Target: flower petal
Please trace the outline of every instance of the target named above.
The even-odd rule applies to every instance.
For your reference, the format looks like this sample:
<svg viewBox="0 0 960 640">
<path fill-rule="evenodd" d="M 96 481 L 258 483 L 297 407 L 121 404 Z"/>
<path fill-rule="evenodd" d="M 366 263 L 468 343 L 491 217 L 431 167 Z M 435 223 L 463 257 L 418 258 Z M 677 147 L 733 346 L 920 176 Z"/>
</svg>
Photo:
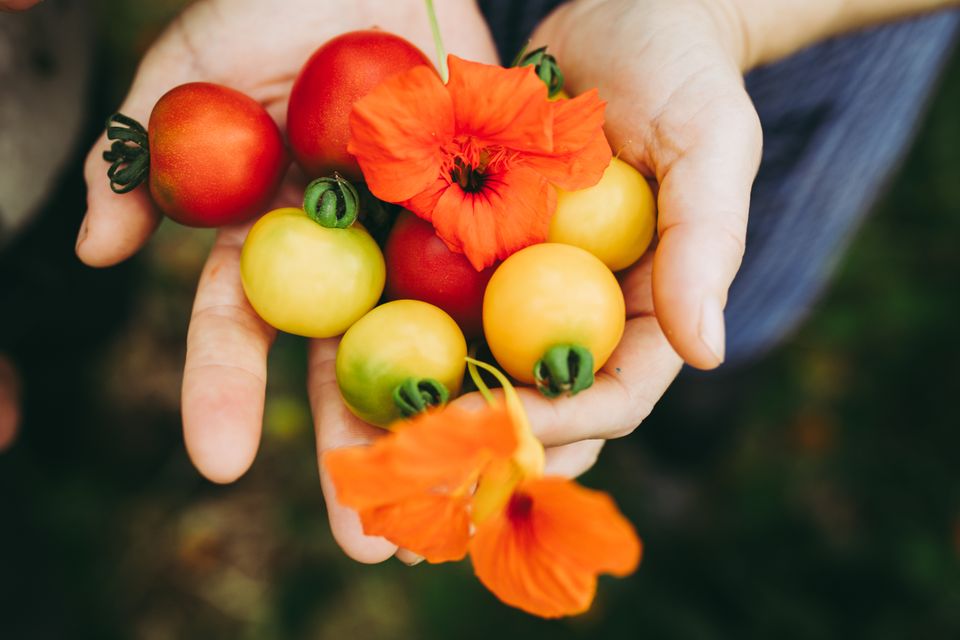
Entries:
<svg viewBox="0 0 960 640">
<path fill-rule="evenodd" d="M 442 409 L 425 413 L 406 423 L 398 425 L 395 430 L 366 447 L 350 447 L 327 452 L 323 458 L 334 484 L 339 501 L 346 506 L 361 510 L 392 504 L 430 492 L 447 489 L 455 491 L 472 480 L 491 459 L 509 457 L 516 447 L 517 441 L 509 415 L 504 407 L 488 407 L 479 411 L 468 411 L 458 406 L 447 406 Z"/>
<path fill-rule="evenodd" d="M 524 167 L 511 167 L 496 173 L 487 173 L 485 186 L 478 193 L 467 193 L 454 184 L 443 191 L 432 212 L 421 211 L 416 201 L 407 202 L 408 207 L 418 215 L 431 220 L 439 236 L 452 251 L 463 253 L 477 270 L 481 270 L 527 246 L 546 241 L 550 219 L 556 206 L 556 192 L 539 173 Z"/>
<path fill-rule="evenodd" d="M 385 537 L 395 544 L 420 555 L 430 562 L 435 563 L 461 560 L 466 555 L 470 532 L 470 518 L 468 514 L 469 497 L 465 494 L 456 496 L 425 493 L 398 503 L 378 507 L 360 512 L 365 534 Z"/>
<path fill-rule="evenodd" d="M 525 165 L 536 170 L 555 185 L 566 190 L 579 190 L 596 184 L 611 161 L 612 153 L 603 131 L 605 103 L 599 98 L 595 89 L 573 99 L 554 102 L 554 154 L 530 154 L 524 157 Z"/>
<path fill-rule="evenodd" d="M 347 150 L 355 156 L 372 193 L 382 200 L 398 202 L 411 198 L 436 180 L 442 165 L 441 147 L 454 136 L 453 106 L 448 92 L 434 70 L 426 66 L 419 66 L 389 78 L 368 94 L 355 103 L 350 118 L 351 135 Z"/>
<path fill-rule="evenodd" d="M 508 68 L 468 61 L 450 54 L 448 58 L 449 72 L 448 89 L 451 95 L 458 133 L 473 136 L 488 145 L 499 145 L 519 151 L 535 151 L 550 152 L 554 149 L 552 111 L 555 107 L 547 99 L 547 88 L 537 76 L 532 67 Z"/>
<path fill-rule="evenodd" d="M 470 552 L 476 575 L 498 598 L 510 605 L 543 617 L 558 617 L 580 613 L 588 609 L 593 599 L 599 572 L 623 575 L 632 572 L 640 561 L 641 545 L 631 525 L 626 521 L 606 494 L 583 488 L 564 478 L 539 478 L 522 483 L 503 511 L 478 525 L 470 544 Z"/>
<path fill-rule="evenodd" d="M 468 411 L 456 405 L 425 413 L 406 423 L 396 425 L 393 431 L 370 446 L 345 448 L 327 452 L 322 459 L 332 479 L 339 503 L 359 511 L 365 534 L 380 536 L 436 562 L 460 559 L 464 555 L 469 534 L 469 489 L 483 469 L 494 460 L 510 458 L 517 446 L 516 435 L 507 411 L 503 406 L 489 407 L 479 411 Z"/>
</svg>

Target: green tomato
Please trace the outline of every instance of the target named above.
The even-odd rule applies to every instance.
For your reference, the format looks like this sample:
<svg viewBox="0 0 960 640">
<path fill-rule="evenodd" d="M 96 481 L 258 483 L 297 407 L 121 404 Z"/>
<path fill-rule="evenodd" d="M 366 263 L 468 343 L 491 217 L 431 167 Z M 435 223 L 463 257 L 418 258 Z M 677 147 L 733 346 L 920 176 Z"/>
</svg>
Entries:
<svg viewBox="0 0 960 640">
<path fill-rule="evenodd" d="M 363 227 L 356 223 L 345 229 L 327 228 L 310 219 L 302 209 L 284 208 L 268 212 L 251 229 L 244 244 L 241 256 L 241 276 L 245 294 L 256 312 L 270 325 L 285 332 L 308 337 L 322 338 L 340 335 L 372 308 L 380 298 L 385 282 L 385 264 L 380 248 Z"/>
<path fill-rule="evenodd" d="M 443 385 L 451 398 L 459 393 L 465 369 L 466 343 L 463 334 L 453 319 L 441 309 L 422 301 L 398 300 L 376 307 L 353 325 L 342 338 L 336 358 L 336 375 L 343 399 L 350 410 L 361 419 L 376 426 L 388 427 L 404 416 L 394 397 L 395 390 L 410 379 L 431 379 Z"/>
</svg>

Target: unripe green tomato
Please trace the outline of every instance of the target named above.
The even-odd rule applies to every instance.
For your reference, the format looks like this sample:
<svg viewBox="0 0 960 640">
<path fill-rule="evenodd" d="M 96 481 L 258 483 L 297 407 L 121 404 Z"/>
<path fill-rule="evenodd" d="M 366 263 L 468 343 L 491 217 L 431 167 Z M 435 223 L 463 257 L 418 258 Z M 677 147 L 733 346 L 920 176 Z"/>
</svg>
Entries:
<svg viewBox="0 0 960 640">
<path fill-rule="evenodd" d="M 652 192 L 643 175 L 627 163 L 615 157 L 597 184 L 588 188 L 571 192 L 559 190 L 556 210 L 551 222 L 548 241 L 576 246 L 586 250 L 598 258 L 613 271 L 625 269 L 637 261 L 647 249 L 653 237 L 656 225 L 655 202 Z"/>
<path fill-rule="evenodd" d="M 465 369 L 466 342 L 457 324 L 447 313 L 428 303 L 411 300 L 397 300 L 377 307 L 354 324 L 342 338 L 336 357 L 336 374 L 341 393 L 348 408 L 361 419 L 376 426 L 387 427 L 403 417 L 393 398 L 393 391 L 409 378 L 431 378 L 444 385 L 452 399 L 459 393 Z"/>
<path fill-rule="evenodd" d="M 244 290 L 252 306 L 265 321 L 277 329 L 301 336 L 322 338 L 340 335 L 372 308 L 380 298 L 385 282 L 385 267 L 383 257 L 377 244 L 363 227 L 356 223 L 345 229 L 327 228 L 310 219 L 302 209 L 285 208 L 271 211 L 258 220 L 247 236 L 241 255 L 241 275 Z"/>
</svg>

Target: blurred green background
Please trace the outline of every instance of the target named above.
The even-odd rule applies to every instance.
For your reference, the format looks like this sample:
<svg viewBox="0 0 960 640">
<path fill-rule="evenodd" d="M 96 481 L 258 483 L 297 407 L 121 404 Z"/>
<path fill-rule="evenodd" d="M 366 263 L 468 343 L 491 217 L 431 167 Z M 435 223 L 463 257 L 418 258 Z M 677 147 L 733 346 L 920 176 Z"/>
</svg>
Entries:
<svg viewBox="0 0 960 640">
<path fill-rule="evenodd" d="M 503 607 L 472 578 L 469 564 L 408 568 L 395 561 L 369 568 L 343 558 L 330 537 L 317 479 L 313 439 L 305 395 L 303 342 L 281 337 L 271 357 L 265 437 L 256 464 L 238 484 L 220 488 L 201 479 L 186 459 L 180 436 L 178 397 L 187 315 L 210 234 L 166 224 L 136 261 L 101 273 L 79 267 L 71 250 L 84 203 L 78 155 L 50 210 L 0 263 L 19 291 L 17 357 L 27 384 L 24 428 L 19 443 L 0 458 L 0 638 L 302 638 L 371 640 L 401 638 L 861 638 L 960 638 L 960 420 L 958 416 L 960 344 L 960 64 L 952 66 L 915 147 L 881 205 L 858 237 L 827 297 L 795 338 L 764 361 L 733 374 L 680 380 L 635 436 L 611 444 L 584 483 L 610 490 L 646 541 L 646 557 L 638 573 L 626 580 L 603 580 L 592 612 L 568 621 L 544 622 Z M 121 98 L 139 54 L 182 2 L 100 0 L 100 70 L 91 111 L 91 141 L 99 119 Z"/>
</svg>

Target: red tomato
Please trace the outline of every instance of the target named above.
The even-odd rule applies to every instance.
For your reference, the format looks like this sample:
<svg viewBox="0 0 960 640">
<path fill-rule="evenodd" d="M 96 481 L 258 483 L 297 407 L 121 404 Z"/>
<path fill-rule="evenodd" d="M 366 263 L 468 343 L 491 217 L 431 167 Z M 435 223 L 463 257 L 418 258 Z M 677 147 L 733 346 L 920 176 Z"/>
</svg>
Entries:
<svg viewBox="0 0 960 640">
<path fill-rule="evenodd" d="M 383 31 L 372 29 L 346 33 L 329 41 L 318 49 L 303 66 L 293 87 L 288 104 L 287 131 L 289 142 L 297 161 L 310 179 L 330 175 L 335 169 L 352 181 L 362 181 L 362 174 L 354 158 L 347 151 L 349 136 L 349 116 L 354 103 L 390 76 L 416 66 L 431 64 L 421 51 L 404 39 Z"/>
<path fill-rule="evenodd" d="M 197 227 L 214 227 L 245 221 L 263 212 L 274 194 L 288 164 L 282 137 L 276 124 L 262 106 L 247 95 L 226 87 L 209 83 L 196 82 L 178 86 L 161 97 L 152 110 L 147 129 L 149 148 L 149 188 L 154 201 L 167 216 L 181 224 Z"/>
<path fill-rule="evenodd" d="M 480 336 L 482 330 L 482 311 L 484 291 L 495 267 L 490 267 L 480 272 L 476 271 L 464 255 L 452 252 L 436 234 L 431 224 L 404 210 L 398 218 L 387 241 L 384 254 L 387 270 L 386 292 L 388 299 L 415 299 L 433 304 L 448 313 L 458 324 L 467 338 Z"/>
</svg>

